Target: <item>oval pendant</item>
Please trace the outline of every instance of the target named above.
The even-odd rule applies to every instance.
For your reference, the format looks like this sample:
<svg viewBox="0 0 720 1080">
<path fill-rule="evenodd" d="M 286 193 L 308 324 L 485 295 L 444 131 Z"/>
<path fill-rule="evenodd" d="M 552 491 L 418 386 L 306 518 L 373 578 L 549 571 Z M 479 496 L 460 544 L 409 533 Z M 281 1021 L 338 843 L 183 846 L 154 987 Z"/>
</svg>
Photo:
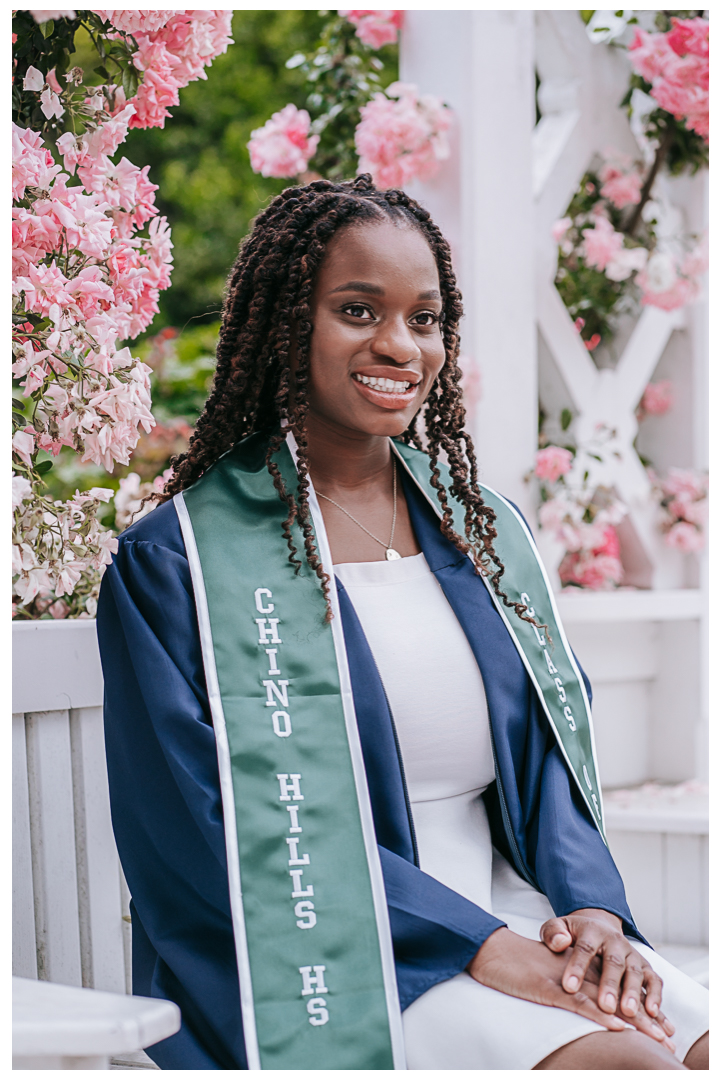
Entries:
<svg viewBox="0 0 720 1080">
<path fill-rule="evenodd" d="M 397 560 L 403 557 L 395 550 L 391 548 L 386 548 L 386 560 L 391 561 Z"/>
</svg>

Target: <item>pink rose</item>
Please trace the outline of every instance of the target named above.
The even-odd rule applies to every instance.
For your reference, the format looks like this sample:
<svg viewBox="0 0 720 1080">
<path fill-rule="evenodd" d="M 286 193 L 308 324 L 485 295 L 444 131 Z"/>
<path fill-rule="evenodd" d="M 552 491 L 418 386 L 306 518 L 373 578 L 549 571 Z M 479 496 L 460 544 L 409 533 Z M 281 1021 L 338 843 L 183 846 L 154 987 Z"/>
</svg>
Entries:
<svg viewBox="0 0 720 1080">
<path fill-rule="evenodd" d="M 35 450 L 35 437 L 32 432 L 20 430 L 15 433 L 12 440 L 12 448 L 26 465 L 32 467 L 32 455 Z"/>
<path fill-rule="evenodd" d="M 550 446 L 536 452 L 534 473 L 538 479 L 552 483 L 568 473 L 572 466 L 573 454 L 566 449 L 555 446 Z"/>
<path fill-rule="evenodd" d="M 697 552 L 703 549 L 705 545 L 705 538 L 703 532 L 694 525 L 684 521 L 680 521 L 672 525 L 665 535 L 665 545 L 685 553 Z"/>
<path fill-rule="evenodd" d="M 310 135 L 310 117 L 306 110 L 298 110 L 294 104 L 288 104 L 281 111 L 274 113 L 262 128 L 251 131 L 251 139 L 248 145 L 253 170 L 266 177 L 292 178 L 305 171 L 319 144 L 319 135 Z"/>
<path fill-rule="evenodd" d="M 428 179 L 435 175 L 441 162 L 450 155 L 447 133 L 452 123 L 452 113 L 439 99 L 431 95 L 418 96 L 415 85 L 396 82 L 387 87 L 385 94 L 377 92 L 368 103 L 360 109 L 361 121 L 355 131 L 355 144 L 359 159 L 358 172 L 370 172 L 380 188 L 403 187 L 413 178 Z"/>
<path fill-rule="evenodd" d="M 702 57 L 709 57 L 709 21 L 699 17 L 692 19 L 680 19 L 674 16 L 670 18 L 674 28 L 666 36 L 667 43 L 679 57 L 689 53 Z"/>
<path fill-rule="evenodd" d="M 639 203 L 643 181 L 642 176 L 636 172 L 624 173 L 610 166 L 605 166 L 599 175 L 603 183 L 599 193 L 611 202 L 620 210 L 628 205 Z"/>
<path fill-rule="evenodd" d="M 404 10 L 374 10 L 362 11 L 358 10 L 344 11 L 338 13 L 356 26 L 357 37 L 365 44 L 377 50 L 386 44 L 395 43 L 398 37 L 398 31 L 402 25 L 404 14 Z"/>
<path fill-rule="evenodd" d="M 601 542 L 590 551 L 585 550 L 568 552 L 563 559 L 558 570 L 561 582 L 565 585 L 575 585 L 598 591 L 608 590 L 616 586 L 622 581 L 623 569 L 620 559 L 620 547 L 616 530 L 610 525 L 604 527 Z"/>
<path fill-rule="evenodd" d="M 666 478 L 662 482 L 662 489 L 666 495 L 675 495 L 694 500 L 703 499 L 707 496 L 707 479 L 693 470 L 671 467 Z"/>
<path fill-rule="evenodd" d="M 623 247 L 623 235 L 615 231 L 611 223 L 605 217 L 597 217 L 594 229 L 585 229 L 583 233 L 583 242 L 581 246 L 581 253 L 588 265 L 602 271 L 619 254 Z"/>
<path fill-rule="evenodd" d="M 663 380 L 657 383 L 649 383 L 646 387 L 639 405 L 640 412 L 644 415 L 663 415 L 673 406 L 673 384 L 671 380 Z"/>
</svg>

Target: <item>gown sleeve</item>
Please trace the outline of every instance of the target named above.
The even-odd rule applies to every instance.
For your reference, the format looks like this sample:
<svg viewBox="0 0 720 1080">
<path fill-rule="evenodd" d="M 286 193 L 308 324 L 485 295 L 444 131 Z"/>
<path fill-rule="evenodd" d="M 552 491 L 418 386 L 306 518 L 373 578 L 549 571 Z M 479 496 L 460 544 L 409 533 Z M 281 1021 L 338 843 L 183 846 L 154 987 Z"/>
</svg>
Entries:
<svg viewBox="0 0 720 1080">
<path fill-rule="evenodd" d="M 191 578 L 175 509 L 167 502 L 120 536 L 119 550 L 103 579 L 97 621 L 105 685 L 105 733 L 113 824 L 120 857 L 132 897 L 133 949 L 133 993 L 175 1000 L 182 1012 L 182 1030 L 147 1051 L 162 1069 L 246 1069 L 215 740 L 208 706 Z M 504 924 L 382 845 L 380 851 L 391 923 L 401 1006 L 405 1008 L 429 987 L 462 971 L 489 935 Z"/>
</svg>

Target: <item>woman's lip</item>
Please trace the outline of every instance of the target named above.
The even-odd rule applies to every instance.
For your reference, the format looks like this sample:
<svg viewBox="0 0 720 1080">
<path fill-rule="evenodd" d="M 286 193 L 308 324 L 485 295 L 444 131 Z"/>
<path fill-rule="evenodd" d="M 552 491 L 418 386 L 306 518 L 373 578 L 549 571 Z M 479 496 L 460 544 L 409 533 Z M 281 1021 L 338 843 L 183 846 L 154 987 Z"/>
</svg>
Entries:
<svg viewBox="0 0 720 1080">
<path fill-rule="evenodd" d="M 411 404 L 417 393 L 419 384 L 412 386 L 406 391 L 399 393 L 391 393 L 378 391 L 354 378 L 353 383 L 359 392 L 372 403 L 385 409 L 397 411 L 405 408 Z"/>
</svg>

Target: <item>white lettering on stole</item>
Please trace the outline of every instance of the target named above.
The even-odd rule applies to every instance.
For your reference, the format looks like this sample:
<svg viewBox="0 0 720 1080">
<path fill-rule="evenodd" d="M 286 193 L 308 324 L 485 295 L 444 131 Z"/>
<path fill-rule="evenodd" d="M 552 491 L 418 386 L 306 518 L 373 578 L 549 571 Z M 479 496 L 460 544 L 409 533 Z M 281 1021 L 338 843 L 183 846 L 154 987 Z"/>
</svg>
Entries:
<svg viewBox="0 0 720 1080">
<path fill-rule="evenodd" d="M 270 667 L 267 674 L 272 676 L 281 674 L 280 670 L 277 666 L 277 660 L 276 660 L 278 649 L 267 649 L 266 647 L 265 651 L 269 658 Z"/>
<path fill-rule="evenodd" d="M 328 1022 L 329 1018 L 329 1013 L 326 1007 L 326 1002 L 324 998 L 318 997 L 310 999 L 307 1003 L 307 1010 L 309 1014 L 309 1023 L 314 1026 L 321 1026 Z"/>
<path fill-rule="evenodd" d="M 569 706 L 565 706 L 563 711 L 565 717 L 568 722 L 569 727 L 572 732 L 576 732 L 576 724 L 573 716 L 572 715 L 571 710 Z"/>
<path fill-rule="evenodd" d="M 256 619 L 255 620 L 259 628 L 260 637 L 258 644 L 262 645 L 275 644 L 282 644 L 282 640 L 277 633 L 277 628 L 280 618 L 274 618 L 268 619 L 264 618 Z M 267 629 L 269 624 L 270 630 Z"/>
<path fill-rule="evenodd" d="M 592 793 L 592 785 L 587 769 L 585 765 L 583 765 L 583 771 L 584 777 L 588 788 Z"/>
<path fill-rule="evenodd" d="M 300 787 L 301 774 L 276 774 L 280 785 L 280 794 L 279 799 L 284 802 L 297 801 L 303 801 L 305 797 L 301 794 Z"/>
<path fill-rule="evenodd" d="M 557 673 L 558 669 L 554 666 L 546 648 L 544 651 L 544 655 L 548 668 L 550 674 L 553 675 Z"/>
<path fill-rule="evenodd" d="M 289 680 L 284 680 L 280 679 L 277 683 L 273 680 L 263 680 L 263 684 L 266 689 L 267 696 L 266 707 L 273 707 L 277 704 L 287 708 L 289 704 L 288 699 L 288 690 Z M 277 701 L 272 700 L 274 695 Z"/>
<path fill-rule="evenodd" d="M 561 703 L 565 703 L 567 699 L 566 692 L 562 683 L 559 678 L 555 678 L 555 683 L 560 699 Z"/>
<path fill-rule="evenodd" d="M 308 900 L 301 900 L 294 906 L 294 912 L 297 919 L 296 925 L 301 929 L 309 929 L 315 926 L 317 922 L 317 918 L 314 909 L 314 904 Z"/>
<path fill-rule="evenodd" d="M 293 891 L 290 896 L 294 899 L 312 896 L 314 895 L 314 889 L 312 885 L 308 885 L 304 891 L 302 888 L 302 883 L 301 879 L 305 871 L 296 869 L 287 871 L 293 880 Z"/>
<path fill-rule="evenodd" d="M 291 825 L 288 831 L 291 833 L 301 833 L 302 829 L 298 823 L 298 813 L 299 807 L 292 805 L 290 806 L 286 806 L 286 810 L 289 812 L 291 819 Z"/>
<path fill-rule="evenodd" d="M 288 713 L 278 709 L 272 716 L 273 729 L 275 734 L 279 737 L 286 737 L 292 735 L 292 729 L 290 717 Z M 281 728 L 281 720 L 283 725 Z"/>
<path fill-rule="evenodd" d="M 320 994 L 329 992 L 324 982 L 324 973 L 327 968 L 323 965 L 304 966 L 298 969 L 302 977 L 303 983 L 303 987 L 301 992 L 302 996 L 308 996 L 312 994 Z M 309 974 L 313 971 L 314 975 Z"/>
<path fill-rule="evenodd" d="M 298 857 L 298 853 L 299 837 L 289 837 L 285 839 L 290 849 L 290 857 L 288 861 L 288 866 L 298 866 L 310 864 L 310 856 L 306 853 L 301 856 L 303 857 Z"/>
<path fill-rule="evenodd" d="M 266 588 L 257 588 L 254 593 L 256 609 L 260 614 L 270 614 L 275 610 L 275 606 L 271 603 L 266 606 L 263 605 L 262 597 L 267 596 L 270 600 L 272 597 L 272 591 Z"/>
</svg>

